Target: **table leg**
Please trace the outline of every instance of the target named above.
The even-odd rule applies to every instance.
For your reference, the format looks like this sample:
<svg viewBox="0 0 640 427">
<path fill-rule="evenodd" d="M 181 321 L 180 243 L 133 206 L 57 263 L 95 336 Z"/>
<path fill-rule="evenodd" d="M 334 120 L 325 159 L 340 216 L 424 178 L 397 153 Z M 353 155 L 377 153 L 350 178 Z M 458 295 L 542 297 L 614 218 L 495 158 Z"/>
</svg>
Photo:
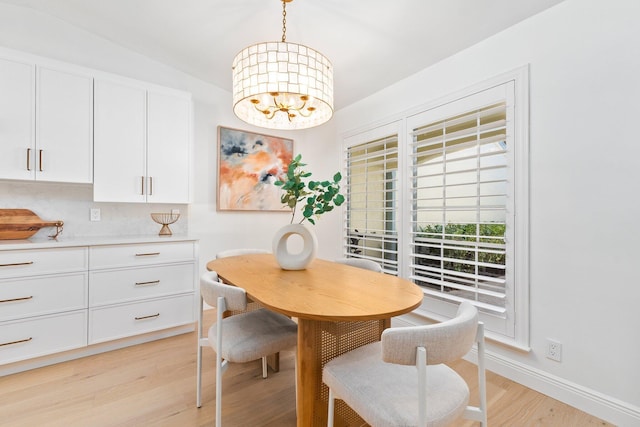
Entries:
<svg viewBox="0 0 640 427">
<path fill-rule="evenodd" d="M 317 407 L 317 396 L 319 396 L 318 390 L 321 384 L 321 373 L 322 369 L 321 362 L 316 354 L 318 348 L 320 344 L 320 331 L 317 326 L 316 321 L 307 319 L 298 319 L 298 335 L 296 384 L 297 386 L 297 427 L 308 427 L 314 425 L 314 413 L 322 409 Z"/>
<path fill-rule="evenodd" d="M 362 345 L 379 340 L 382 332 L 390 323 L 390 319 L 376 321 L 356 322 L 340 322 L 320 321 L 305 319 L 298 319 L 298 341 L 296 367 L 297 405 L 297 427 L 309 427 L 326 426 L 328 403 L 328 390 L 322 382 L 322 367 L 330 360 Z M 360 417 L 341 401 L 336 401 L 335 426 L 360 426 L 363 422 Z"/>
</svg>

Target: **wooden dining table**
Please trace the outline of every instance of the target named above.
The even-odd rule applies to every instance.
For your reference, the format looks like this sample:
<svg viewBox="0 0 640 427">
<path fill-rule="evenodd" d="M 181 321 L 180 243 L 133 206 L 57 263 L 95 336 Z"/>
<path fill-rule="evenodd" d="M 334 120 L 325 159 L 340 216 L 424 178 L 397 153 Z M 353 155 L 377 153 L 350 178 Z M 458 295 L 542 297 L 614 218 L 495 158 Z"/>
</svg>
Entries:
<svg viewBox="0 0 640 427">
<path fill-rule="evenodd" d="M 391 318 L 411 311 L 419 306 L 423 298 L 423 291 L 412 282 L 395 276 L 375 272 L 317 258 L 304 270 L 282 270 L 272 254 L 249 254 L 212 260 L 207 265 L 208 270 L 216 271 L 223 282 L 244 288 L 250 298 L 266 308 L 297 319 L 298 325 L 298 336 L 296 366 L 296 403 L 298 427 L 326 426 L 328 389 L 322 382 L 322 368 L 329 360 L 358 347 L 380 339 L 381 332 L 390 325 Z M 356 414 L 339 400 L 336 406 L 336 425 L 355 425 L 362 422 Z"/>
</svg>

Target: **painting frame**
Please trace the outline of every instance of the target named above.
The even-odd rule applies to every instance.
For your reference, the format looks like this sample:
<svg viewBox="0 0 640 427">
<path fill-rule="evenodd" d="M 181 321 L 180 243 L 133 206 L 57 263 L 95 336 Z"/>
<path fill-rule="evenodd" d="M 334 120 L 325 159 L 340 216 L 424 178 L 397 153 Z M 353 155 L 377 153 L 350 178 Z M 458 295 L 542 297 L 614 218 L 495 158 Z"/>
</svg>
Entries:
<svg viewBox="0 0 640 427">
<path fill-rule="evenodd" d="M 275 181 L 285 179 L 288 166 L 294 155 L 294 139 L 227 127 L 219 125 L 217 129 L 217 173 L 216 196 L 216 211 L 273 212 L 288 212 L 283 206 L 280 200 L 282 193 L 281 188 L 274 185 Z"/>
</svg>

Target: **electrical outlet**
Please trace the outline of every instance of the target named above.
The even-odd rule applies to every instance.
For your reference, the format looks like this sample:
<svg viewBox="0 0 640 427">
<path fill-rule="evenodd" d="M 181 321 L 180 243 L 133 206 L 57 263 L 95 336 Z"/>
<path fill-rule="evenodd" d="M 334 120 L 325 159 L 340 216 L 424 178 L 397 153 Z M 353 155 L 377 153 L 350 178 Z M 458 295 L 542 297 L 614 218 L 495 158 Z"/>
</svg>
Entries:
<svg viewBox="0 0 640 427">
<path fill-rule="evenodd" d="M 561 362 L 562 356 L 562 343 L 549 339 L 547 339 L 547 352 L 546 357 L 552 360 L 556 361 Z"/>
<path fill-rule="evenodd" d="M 101 213 L 100 209 L 92 208 L 94 209 L 90 209 L 90 221 L 100 221 L 101 219 Z"/>
<path fill-rule="evenodd" d="M 180 214 L 180 210 L 178 209 L 172 209 L 171 212 L 171 214 L 178 215 Z"/>
</svg>

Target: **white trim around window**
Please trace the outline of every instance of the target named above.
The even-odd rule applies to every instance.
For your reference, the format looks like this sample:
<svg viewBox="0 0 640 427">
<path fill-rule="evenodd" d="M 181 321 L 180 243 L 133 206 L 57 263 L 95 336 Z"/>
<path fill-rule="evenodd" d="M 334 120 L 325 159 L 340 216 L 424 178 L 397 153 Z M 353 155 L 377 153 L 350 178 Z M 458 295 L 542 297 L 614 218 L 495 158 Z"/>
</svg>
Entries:
<svg viewBox="0 0 640 427">
<path fill-rule="evenodd" d="M 488 166 L 508 171 L 499 184 L 500 192 L 491 187 L 491 197 L 476 197 L 477 203 L 471 198 L 452 197 L 442 202 L 443 209 L 435 208 L 434 212 L 447 212 L 447 204 L 454 206 L 453 210 L 475 212 L 480 225 L 489 211 L 503 212 L 506 228 L 504 244 L 497 244 L 493 239 L 489 245 L 472 246 L 471 252 L 506 252 L 506 261 L 503 267 L 475 259 L 467 262 L 467 266 L 504 268 L 507 273 L 499 277 L 483 277 L 478 271 L 463 273 L 460 287 L 471 297 L 482 310 L 481 316 L 487 327 L 488 338 L 525 350 L 529 350 L 529 228 L 528 65 L 456 93 L 395 116 L 395 120 L 344 136 L 345 176 L 350 172 L 349 155 L 366 153 L 362 149 L 370 146 L 372 152 L 391 141 L 397 141 L 397 154 L 393 142 L 389 146 L 397 158 L 397 171 L 393 172 L 394 191 L 385 193 L 383 199 L 396 198 L 393 207 L 397 212 L 391 225 L 397 236 L 397 271 L 386 271 L 416 281 L 416 266 L 416 205 L 430 207 L 429 203 L 438 204 L 430 194 L 416 203 L 416 133 L 423 132 L 419 150 L 431 150 L 430 142 L 423 134 L 444 119 L 468 120 L 464 116 L 469 113 L 478 118 L 478 135 L 483 134 L 485 126 L 496 128 L 489 134 L 495 141 L 482 137 L 470 145 L 477 144 L 479 154 L 468 159 L 486 166 L 478 167 L 478 182 L 484 182 L 480 176 Z M 444 320 L 454 315 L 458 297 L 438 297 L 436 290 L 425 288 L 425 300 L 421 307 L 411 314 L 413 321 L 419 316 L 437 320 Z M 345 209 L 344 238 L 345 256 L 350 256 L 349 236 L 350 216 L 348 203 Z M 476 281 L 495 281 L 498 285 L 495 292 L 484 286 L 475 291 L 464 284 Z M 503 115 L 504 121 L 487 124 L 484 118 L 495 111 Z M 494 305 L 485 303 L 477 294 L 488 295 L 502 301 Z M 386 207 L 371 203 L 363 208 L 378 210 L 374 215 L 387 211 Z M 426 243 L 423 238 L 417 245 L 438 246 L 436 239 Z M 454 142 L 451 152 L 460 155 L 461 144 Z M 489 147 L 495 154 L 482 153 L 483 147 Z M 469 208 L 474 203 L 484 206 L 475 210 Z M 433 271 L 442 272 L 442 268 L 428 267 Z M 501 164 L 492 163 L 500 157 Z M 359 204 L 360 216 L 364 205 Z M 375 201 L 376 195 L 367 194 Z M 376 234 L 382 230 L 371 230 Z"/>
</svg>

